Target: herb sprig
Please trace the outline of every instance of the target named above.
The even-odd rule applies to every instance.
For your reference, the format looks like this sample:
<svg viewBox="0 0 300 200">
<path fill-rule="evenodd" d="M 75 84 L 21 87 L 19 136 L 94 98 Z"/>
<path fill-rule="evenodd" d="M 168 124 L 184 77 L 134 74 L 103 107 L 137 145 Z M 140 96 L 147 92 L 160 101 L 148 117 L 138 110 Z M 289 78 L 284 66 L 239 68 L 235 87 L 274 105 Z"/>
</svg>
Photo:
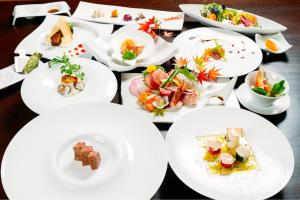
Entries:
<svg viewBox="0 0 300 200">
<path fill-rule="evenodd" d="M 274 84 L 270 92 L 267 92 L 265 89 L 257 87 L 252 88 L 253 91 L 259 94 L 264 96 L 268 96 L 273 97 L 281 95 L 284 91 L 285 89 L 285 85 L 284 87 L 285 80 L 282 80 Z"/>
<path fill-rule="evenodd" d="M 64 54 L 62 57 L 57 57 L 53 58 L 49 63 L 48 62 L 49 68 L 56 66 L 54 65 L 60 65 L 60 69 L 62 74 L 71 75 L 75 76 L 81 79 L 82 80 L 84 80 L 85 74 L 85 73 L 81 71 L 81 66 L 77 64 L 72 64 L 70 61 L 69 57 Z"/>
</svg>

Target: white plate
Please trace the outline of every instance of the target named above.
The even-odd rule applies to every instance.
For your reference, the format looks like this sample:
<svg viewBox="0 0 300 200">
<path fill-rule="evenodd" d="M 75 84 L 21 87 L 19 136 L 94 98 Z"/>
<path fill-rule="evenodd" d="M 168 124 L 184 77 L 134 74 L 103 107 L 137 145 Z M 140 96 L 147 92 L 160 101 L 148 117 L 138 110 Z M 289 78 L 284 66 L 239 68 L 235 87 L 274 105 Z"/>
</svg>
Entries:
<svg viewBox="0 0 300 200">
<path fill-rule="evenodd" d="M 117 6 L 109 5 L 97 4 L 80 1 L 79 5 L 73 14 L 72 17 L 95 22 L 105 23 L 109 23 L 119 25 L 126 25 L 137 21 L 134 20 L 139 13 L 143 13 L 146 19 L 152 18 L 154 16 L 160 20 L 161 24 L 161 29 L 166 30 L 172 30 L 174 31 L 182 29 L 184 20 L 184 13 L 180 12 L 176 12 L 164 11 L 146 9 L 138 8 L 133 8 Z M 95 9 L 100 9 L 105 15 L 104 17 L 96 18 L 92 18 L 92 15 Z M 132 21 L 124 21 L 122 17 L 126 14 L 130 14 L 132 17 Z M 119 16 L 114 18 L 111 17 L 111 13 L 114 9 L 118 9 Z M 169 21 L 163 20 L 165 18 L 174 17 L 178 16 L 179 19 Z M 141 22 L 141 20 L 137 22 Z"/>
<path fill-rule="evenodd" d="M 194 111 L 188 114 L 178 120 L 172 125 L 167 134 L 166 140 L 168 159 L 171 167 L 177 176 L 188 186 L 195 191 L 213 199 L 228 199 L 232 200 L 239 199 L 251 200 L 258 199 L 265 199 L 274 195 L 280 191 L 288 182 L 293 174 L 294 164 L 294 159 L 293 152 L 289 143 L 285 137 L 277 127 L 265 119 L 251 112 L 240 109 L 227 108 L 221 107 L 212 107 Z M 227 127 L 240 127 L 244 128 L 248 143 L 249 143 L 260 167 L 259 169 L 241 173 L 236 173 L 226 176 L 216 175 L 212 175 L 208 172 L 200 154 L 200 146 L 195 136 L 203 136 L 221 133 L 225 133 Z"/>
<path fill-rule="evenodd" d="M 82 58 L 73 58 L 70 62 L 82 65 L 82 69 L 85 73 L 85 87 L 83 91 L 74 96 L 64 97 L 57 92 L 57 88 L 60 83 L 61 74 L 59 67 L 49 69 L 48 65 L 46 64 L 40 66 L 27 77 L 22 84 L 21 93 L 22 98 L 27 107 L 38 114 L 50 111 L 53 109 L 72 104 L 84 102 L 110 102 L 116 94 L 117 88 L 117 81 L 115 75 L 105 66 L 95 61 Z"/>
<path fill-rule="evenodd" d="M 218 27 L 235 31 L 247 34 L 251 34 L 252 35 L 256 33 L 263 34 L 270 34 L 285 31 L 287 28 L 282 25 L 278 23 L 263 17 L 256 15 L 255 15 L 259 24 L 262 27 L 249 27 L 239 26 L 233 25 L 211 20 L 205 17 L 201 16 L 200 11 L 203 7 L 205 5 L 201 4 L 180 4 L 179 6 L 182 11 L 187 15 L 195 19 L 205 25 Z"/>
<path fill-rule="evenodd" d="M 268 52 L 274 53 L 276 54 L 280 54 L 285 52 L 291 48 L 292 47 L 285 39 L 282 33 L 275 33 L 277 34 L 265 35 L 255 34 L 255 40 L 259 47 L 264 50 Z M 265 41 L 269 38 L 271 38 L 278 42 L 279 48 L 279 50 L 275 52 L 271 52 L 270 50 L 266 48 L 265 43 Z"/>
<path fill-rule="evenodd" d="M 22 17 L 31 18 L 39 16 L 44 16 L 49 15 L 66 13 L 67 14 L 70 16 L 70 8 L 68 4 L 64 1 L 59 1 L 61 2 L 55 2 L 38 4 L 34 4 L 18 5 L 15 6 L 13 12 L 13 17 L 14 15 L 13 22 L 13 26 L 15 23 L 16 19 Z M 59 9 L 59 11 L 54 13 L 48 13 L 48 10 L 54 8 Z"/>
<path fill-rule="evenodd" d="M 146 56 L 141 62 L 134 65 L 128 66 L 119 64 L 112 62 L 110 57 L 108 55 L 109 49 L 111 49 L 110 44 L 111 39 L 115 35 L 120 35 L 126 33 L 132 32 L 133 29 L 137 31 L 138 26 L 135 24 L 131 24 L 122 27 L 116 31 L 111 35 L 107 37 L 101 38 L 94 41 L 90 42 L 85 45 L 88 52 L 99 61 L 103 63 L 108 66 L 111 70 L 120 72 L 129 71 L 134 69 L 138 67 L 145 67 L 149 65 L 154 64 L 159 65 L 164 63 L 173 57 L 177 53 L 177 48 L 171 43 L 167 42 L 163 39 L 159 37 L 155 40 L 154 44 L 154 48 L 152 49 L 151 53 Z M 130 37 L 130 35 L 127 36 Z"/>
<path fill-rule="evenodd" d="M 130 199 L 135 200 L 150 199 L 160 186 L 166 173 L 167 163 L 164 140 L 158 129 L 150 122 L 135 112 L 116 104 L 89 103 L 69 106 L 38 116 L 21 129 L 15 136 L 7 147 L 2 161 L 1 176 L 3 186 L 8 197 L 15 200 L 22 199 L 87 199 L 91 200 L 102 199 Z M 102 159 L 99 169 L 93 172 L 86 167 L 81 167 L 78 161 L 73 161 L 72 146 L 79 140 L 84 140 L 88 145 L 92 145 L 101 155 Z"/>
<path fill-rule="evenodd" d="M 280 99 L 279 99 L 272 105 L 267 107 L 263 106 L 259 106 L 253 103 L 252 96 L 245 82 L 244 84 L 240 85 L 236 92 L 236 95 L 241 104 L 248 109 L 254 112 L 265 115 L 276 115 L 281 113 L 287 110 L 290 104 L 290 97 L 288 94 L 284 97 Z"/>
<path fill-rule="evenodd" d="M 53 47 L 49 45 L 44 44 L 44 40 L 47 34 L 49 34 L 53 26 L 57 21 L 60 16 L 51 15 L 47 15 L 45 19 L 41 25 L 35 30 L 21 41 L 21 43 L 16 47 L 15 53 L 17 53 L 21 50 L 25 50 L 28 54 L 32 54 L 35 52 L 39 52 L 43 53 L 43 57 L 46 58 L 51 59 L 56 56 L 62 56 L 64 52 L 66 52 L 71 49 L 72 49 L 80 44 L 83 44 L 89 41 L 94 40 L 97 38 L 109 35 L 113 29 L 113 25 L 109 25 L 99 24 L 88 22 L 81 20 L 68 17 L 65 17 L 66 21 L 74 24 L 74 28 L 73 41 L 69 46 L 65 47 Z"/>
<path fill-rule="evenodd" d="M 215 47 L 215 41 L 203 42 L 198 40 L 217 39 L 218 44 L 222 45 L 225 51 L 225 55 L 226 61 L 221 61 L 213 60 L 207 64 L 208 68 L 214 66 L 221 69 L 220 72 L 224 77 L 231 77 L 244 75 L 252 71 L 258 67 L 261 63 L 262 59 L 262 53 L 260 49 L 257 44 L 247 37 L 241 34 L 228 30 L 217 28 L 196 28 L 184 32 L 180 34 L 175 38 L 173 42 L 177 47 L 179 51 L 176 57 L 183 57 L 187 58 L 190 62 L 190 67 L 194 67 L 193 61 L 193 57 L 203 55 L 205 49 Z"/>
<path fill-rule="evenodd" d="M 130 85 L 132 80 L 138 77 L 142 77 L 142 74 L 136 73 L 123 73 L 121 79 L 121 90 L 122 104 L 125 106 L 133 109 L 140 113 L 153 122 L 158 123 L 172 123 L 184 115 L 196 109 L 201 109 L 207 106 L 205 101 L 201 99 L 196 107 L 191 107 L 183 106 L 180 110 L 172 112 L 166 112 L 165 111 L 164 116 L 153 116 L 155 115 L 144 110 L 143 110 L 137 102 L 137 97 L 131 94 L 129 88 Z M 226 83 L 204 83 L 205 93 L 208 96 L 212 93 L 217 91 L 226 85 Z M 225 104 L 226 107 L 229 107 L 240 108 L 238 101 L 233 91 L 227 100 Z"/>
</svg>

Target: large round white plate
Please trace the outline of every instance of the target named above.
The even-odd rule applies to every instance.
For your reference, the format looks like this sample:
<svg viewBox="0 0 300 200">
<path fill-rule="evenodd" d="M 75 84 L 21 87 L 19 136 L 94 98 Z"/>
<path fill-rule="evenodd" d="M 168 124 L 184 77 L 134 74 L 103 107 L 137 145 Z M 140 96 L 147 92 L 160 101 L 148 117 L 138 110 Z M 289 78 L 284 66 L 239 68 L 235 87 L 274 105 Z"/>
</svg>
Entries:
<svg viewBox="0 0 300 200">
<path fill-rule="evenodd" d="M 172 125 L 167 134 L 166 140 L 167 152 L 170 165 L 178 177 L 188 186 L 197 192 L 214 199 L 228 199 L 232 200 L 237 199 L 265 199 L 279 192 L 288 182 L 292 175 L 294 167 L 294 159 L 293 152 L 289 143 L 285 137 L 277 127 L 262 117 L 251 112 L 240 109 L 213 107 L 192 111 L 178 120 Z M 240 127 L 244 128 L 247 139 L 255 155 L 260 168 L 259 169 L 246 172 L 236 173 L 226 176 L 216 175 L 212 175 L 208 172 L 200 154 L 200 147 L 196 137 L 215 134 L 225 133 L 227 127 Z"/>
<path fill-rule="evenodd" d="M 35 52 L 41 52 L 44 58 L 51 59 L 56 56 L 61 55 L 69 50 L 72 50 L 80 44 L 84 44 L 85 43 L 96 39 L 102 37 L 110 35 L 113 29 L 113 25 L 104 24 L 100 24 L 89 22 L 69 17 L 64 17 L 66 21 L 74 25 L 73 30 L 74 28 L 73 40 L 71 44 L 67 46 L 63 47 L 59 46 L 55 47 L 44 43 L 45 38 L 47 34 L 49 34 L 52 28 L 58 20 L 60 16 L 51 15 L 47 15 L 45 19 L 41 25 L 35 30 L 30 34 L 22 40 L 15 50 L 15 53 L 19 53 L 19 50 L 25 50 L 28 54 L 32 54 Z"/>
<path fill-rule="evenodd" d="M 287 28 L 280 24 L 269 19 L 256 15 L 255 15 L 260 26 L 261 27 L 249 27 L 239 26 L 233 25 L 211 20 L 205 17 L 201 16 L 200 11 L 203 7 L 205 5 L 201 4 L 180 4 L 179 6 L 182 11 L 187 15 L 195 19 L 205 25 L 218 27 L 235 31 L 247 34 L 252 34 L 252 35 L 256 33 L 263 34 L 270 34 L 285 31 Z"/>
<path fill-rule="evenodd" d="M 57 88 L 60 82 L 61 75 L 59 67 L 49 69 L 48 65 L 46 64 L 40 66 L 30 74 L 23 82 L 21 88 L 21 95 L 24 102 L 31 110 L 39 114 L 43 113 L 62 106 L 84 102 L 110 102 L 114 97 L 117 91 L 117 81 L 115 75 L 105 66 L 98 62 L 83 58 L 73 58 L 70 62 L 81 65 L 82 69 L 85 73 L 85 87 L 83 91 L 73 96 L 65 97 L 61 95 L 57 92 Z"/>
<path fill-rule="evenodd" d="M 19 131 L 7 147 L 2 161 L 1 172 L 2 183 L 6 193 L 10 199 L 84 199 L 128 199 L 137 200 L 150 199 L 160 186 L 166 173 L 167 163 L 164 140 L 158 129 L 148 120 L 135 112 L 117 104 L 87 103 L 65 107 L 36 117 Z M 99 169 L 93 172 L 87 167 L 82 167 L 80 162 L 73 160 L 73 153 L 72 146 L 78 141 L 84 141 L 100 152 L 102 159 Z"/>
<path fill-rule="evenodd" d="M 175 38 L 173 42 L 178 49 L 178 53 L 175 57 L 182 57 L 186 58 L 190 61 L 189 67 L 195 68 L 194 67 L 193 57 L 198 56 L 202 56 L 206 48 L 212 48 L 216 46 L 215 41 L 203 42 L 200 40 L 206 40 L 217 39 L 218 44 L 222 45 L 225 51 L 225 56 L 226 60 L 213 60 L 207 63 L 208 68 L 214 66 L 221 69 L 220 72 L 224 77 L 228 77 L 239 76 L 244 75 L 252 71 L 258 67 L 261 63 L 262 59 L 262 53 L 260 49 L 256 43 L 247 37 L 241 34 L 231 31 L 218 28 L 196 28 L 184 32 L 180 34 Z"/>
</svg>

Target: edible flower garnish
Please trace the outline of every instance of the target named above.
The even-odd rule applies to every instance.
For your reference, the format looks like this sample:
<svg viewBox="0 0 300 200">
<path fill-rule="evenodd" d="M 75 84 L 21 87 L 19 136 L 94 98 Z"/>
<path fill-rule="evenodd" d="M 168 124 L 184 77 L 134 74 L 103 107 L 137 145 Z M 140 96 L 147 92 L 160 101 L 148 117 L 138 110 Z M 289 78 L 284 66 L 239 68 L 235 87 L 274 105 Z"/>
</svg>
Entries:
<svg viewBox="0 0 300 200">
<path fill-rule="evenodd" d="M 205 61 L 209 60 L 209 58 L 213 58 L 217 60 L 222 59 L 226 60 L 225 57 L 225 51 L 222 46 L 223 45 L 218 44 L 216 40 L 215 39 L 216 46 L 212 48 L 207 48 L 204 53 L 203 58 Z"/>
</svg>

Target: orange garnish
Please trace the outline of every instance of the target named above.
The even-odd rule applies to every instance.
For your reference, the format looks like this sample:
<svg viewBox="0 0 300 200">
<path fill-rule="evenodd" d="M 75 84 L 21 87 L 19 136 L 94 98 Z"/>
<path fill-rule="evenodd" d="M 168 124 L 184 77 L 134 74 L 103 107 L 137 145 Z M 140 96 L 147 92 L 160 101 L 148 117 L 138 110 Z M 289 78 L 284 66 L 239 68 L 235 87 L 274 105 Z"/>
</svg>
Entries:
<svg viewBox="0 0 300 200">
<path fill-rule="evenodd" d="M 111 12 L 111 17 L 118 17 L 118 11 L 119 10 L 115 9 Z"/>
<path fill-rule="evenodd" d="M 268 38 L 265 42 L 265 44 L 266 48 L 272 51 L 273 52 L 275 52 L 279 50 L 279 47 L 277 45 L 272 39 Z"/>
<path fill-rule="evenodd" d="M 178 67 L 183 67 L 187 65 L 188 61 L 186 58 L 178 57 L 180 58 L 173 60 L 175 61 L 175 65 Z"/>
<path fill-rule="evenodd" d="M 220 72 L 219 74 L 220 69 L 215 69 L 215 67 L 213 67 L 213 68 L 209 70 L 208 74 L 208 78 L 215 81 L 218 76 L 221 76 Z"/>
<path fill-rule="evenodd" d="M 178 16 L 173 17 L 163 18 L 164 22 L 165 21 L 177 20 L 181 18 Z"/>
</svg>

